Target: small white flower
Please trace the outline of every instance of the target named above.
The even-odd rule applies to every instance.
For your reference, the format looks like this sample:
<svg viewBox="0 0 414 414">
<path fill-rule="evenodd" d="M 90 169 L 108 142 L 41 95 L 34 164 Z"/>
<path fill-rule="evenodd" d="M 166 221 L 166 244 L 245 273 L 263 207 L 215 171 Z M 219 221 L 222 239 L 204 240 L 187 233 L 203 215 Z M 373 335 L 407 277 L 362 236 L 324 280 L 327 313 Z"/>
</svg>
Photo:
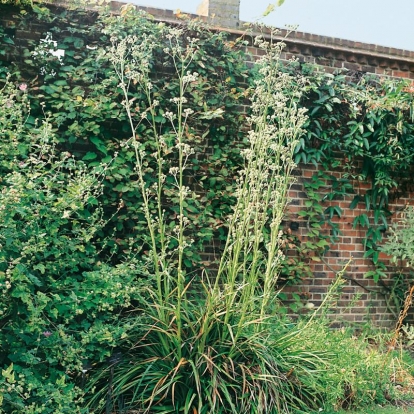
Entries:
<svg viewBox="0 0 414 414">
<path fill-rule="evenodd" d="M 71 213 L 71 211 L 67 210 L 66 209 L 63 213 L 62 218 L 63 218 L 65 219 L 70 217 Z"/>
</svg>

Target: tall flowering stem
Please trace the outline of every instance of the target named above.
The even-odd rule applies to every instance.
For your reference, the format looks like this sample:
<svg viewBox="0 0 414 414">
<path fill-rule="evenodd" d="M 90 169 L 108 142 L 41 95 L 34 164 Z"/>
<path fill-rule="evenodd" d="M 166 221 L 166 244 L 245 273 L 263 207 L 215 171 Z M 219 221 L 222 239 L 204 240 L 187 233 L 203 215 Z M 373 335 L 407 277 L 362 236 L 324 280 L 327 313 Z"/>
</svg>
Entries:
<svg viewBox="0 0 414 414">
<path fill-rule="evenodd" d="M 158 300 L 162 303 L 165 298 L 163 286 L 163 276 L 167 270 L 167 265 L 165 261 L 165 237 L 163 214 L 161 203 L 162 184 L 164 179 L 162 172 L 163 162 L 161 144 L 154 122 L 150 123 L 153 130 L 157 149 L 155 155 L 157 159 L 159 168 L 158 173 L 158 185 L 150 189 L 144 179 L 144 166 L 146 155 L 137 133 L 138 126 L 148 118 L 148 112 L 152 114 L 156 105 L 153 101 L 151 94 L 152 86 L 149 76 L 151 59 L 156 45 L 155 38 L 150 35 L 139 39 L 134 36 L 127 36 L 121 39 L 116 37 L 112 38 L 112 46 L 108 54 L 119 82 L 118 86 L 122 91 L 124 99 L 122 103 L 126 112 L 132 135 L 131 139 L 123 145 L 129 145 L 134 149 L 136 161 L 135 166 L 138 184 L 141 193 L 143 204 L 143 211 L 148 227 L 150 237 L 151 261 L 156 275 Z M 140 121 L 136 121 L 134 114 L 134 100 L 130 93 L 132 85 L 138 85 L 146 96 L 148 107 L 139 115 Z M 151 213 L 150 200 L 153 195 L 157 201 L 157 216 L 155 219 Z"/>
<path fill-rule="evenodd" d="M 280 226 L 288 199 L 288 191 L 293 181 L 292 171 L 295 167 L 293 160 L 293 152 L 303 131 L 302 127 L 306 120 L 305 110 L 298 107 L 297 103 L 306 84 L 304 78 L 284 72 L 280 60 L 280 55 L 285 45 L 281 42 L 266 41 L 261 37 L 257 37 L 256 45 L 267 52 L 257 63 L 258 70 L 251 105 L 252 111 L 249 119 L 250 129 L 248 134 L 249 146 L 243 153 L 245 163 L 238 179 L 237 202 L 229 224 L 229 235 L 220 264 L 215 289 L 225 286 L 225 295 L 227 302 L 227 308 L 241 308 L 240 326 L 254 309 L 260 308 L 260 321 L 264 318 L 269 304 L 274 296 L 282 255 L 280 248 Z"/>
<path fill-rule="evenodd" d="M 118 79 L 124 97 L 123 104 L 132 133 L 131 139 L 125 145 L 134 147 L 137 179 L 143 202 L 143 210 L 149 231 L 150 261 L 156 277 L 157 291 L 155 300 L 159 319 L 164 321 L 168 320 L 167 309 L 174 308 L 174 320 L 177 325 L 177 355 L 181 359 L 182 325 L 181 307 L 186 291 L 184 263 L 184 254 L 186 247 L 193 241 L 184 233 L 189 224 L 184 207 L 187 198 L 196 196 L 185 183 L 184 177 L 191 155 L 195 152 L 185 141 L 185 131 L 188 120 L 194 111 L 186 106 L 186 94 L 197 81 L 198 74 L 188 71 L 197 50 L 197 39 L 187 38 L 184 46 L 182 41 L 183 35 L 180 29 L 160 26 L 157 36 L 153 34 L 139 38 L 130 35 L 120 38 L 114 37 L 111 49 L 108 54 Z M 165 121 L 169 123 L 171 132 L 166 136 L 160 134 L 156 122 L 158 102 L 154 94 L 150 73 L 154 53 L 159 50 L 160 38 L 165 46 L 162 52 L 170 61 L 179 85 L 178 95 L 170 99 L 171 108 L 163 108 Z M 163 197 L 165 193 L 164 183 L 168 177 L 173 180 L 178 198 L 178 212 L 176 226 L 171 230 L 166 224 Z M 143 121 L 150 125 L 156 150 L 152 155 L 145 151 L 145 142 L 136 131 Z M 157 165 L 157 182 L 150 187 L 145 179 L 145 166 L 152 161 Z M 137 109 L 132 90 L 136 88 L 143 91 L 146 99 L 144 110 L 140 109 L 137 120 Z M 166 170 L 166 155 L 172 152 L 176 153 L 177 165 Z M 170 246 L 173 239 L 177 246 L 172 252 Z M 175 142 L 172 149 L 167 145 L 167 140 Z M 152 206 L 152 200 L 156 205 L 156 215 Z"/>
</svg>

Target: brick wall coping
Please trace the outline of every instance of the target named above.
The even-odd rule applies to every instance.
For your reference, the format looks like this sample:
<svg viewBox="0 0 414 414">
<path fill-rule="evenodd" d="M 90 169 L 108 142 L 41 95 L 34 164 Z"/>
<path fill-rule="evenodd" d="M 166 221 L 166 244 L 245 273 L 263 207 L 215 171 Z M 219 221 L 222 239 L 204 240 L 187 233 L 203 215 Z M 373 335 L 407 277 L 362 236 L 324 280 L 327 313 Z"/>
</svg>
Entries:
<svg viewBox="0 0 414 414">
<path fill-rule="evenodd" d="M 414 51 L 395 48 L 332 37 L 319 35 L 297 31 L 291 32 L 288 38 L 285 38 L 288 31 L 280 28 L 281 32 L 277 40 L 283 40 L 289 45 L 296 45 L 299 47 L 306 47 L 314 49 L 320 49 L 334 54 L 343 53 L 349 55 L 365 56 L 371 58 L 381 59 L 389 61 L 399 62 L 409 66 L 410 71 L 414 72 Z M 163 9 L 138 5 L 134 5 L 137 9 L 145 11 L 154 17 L 155 20 L 173 24 L 182 23 L 183 19 L 178 16 L 172 9 Z M 209 23 L 214 30 L 218 30 L 225 31 L 238 36 L 246 34 L 244 30 L 218 26 L 214 26 L 214 20 L 208 17 L 190 13 L 182 13 L 192 19 L 197 19 Z M 124 2 L 112 0 L 110 3 L 110 8 L 112 12 L 117 13 L 121 7 L 127 5 L 127 1 Z M 70 0 L 43 0 L 44 3 L 48 3 L 57 6 L 64 6 L 69 4 Z M 243 27 L 248 22 L 239 21 L 238 26 Z M 259 31 L 251 33 L 254 37 Z"/>
<path fill-rule="evenodd" d="M 297 31 L 290 33 L 286 43 L 293 43 L 314 48 L 322 48 L 337 52 L 351 53 L 379 58 L 396 60 L 414 64 L 414 51 L 407 50 L 389 47 L 332 37 L 319 35 Z M 136 5 L 138 9 L 146 11 L 157 20 L 173 23 L 182 22 L 182 20 L 175 14 L 173 10 L 165 9 L 161 9 Z M 240 35 L 245 34 L 245 31 L 237 29 L 215 26 L 213 20 L 205 16 L 198 16 L 200 15 L 185 13 L 188 17 L 208 22 L 213 25 L 213 28 L 217 30 L 223 30 L 236 35 Z M 127 3 L 116 1 L 111 1 L 111 9 L 115 12 Z M 287 33 L 287 30 L 281 29 L 281 34 L 278 40 L 283 40 Z M 239 26 L 243 27 L 246 22 L 240 21 Z"/>
</svg>

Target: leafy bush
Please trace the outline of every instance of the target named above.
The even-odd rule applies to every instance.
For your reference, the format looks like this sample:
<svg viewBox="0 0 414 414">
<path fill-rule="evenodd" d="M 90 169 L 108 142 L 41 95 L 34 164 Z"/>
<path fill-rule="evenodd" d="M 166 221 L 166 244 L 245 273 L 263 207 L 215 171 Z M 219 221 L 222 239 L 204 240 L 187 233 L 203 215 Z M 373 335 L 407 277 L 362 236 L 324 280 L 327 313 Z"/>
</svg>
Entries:
<svg viewBox="0 0 414 414">
<path fill-rule="evenodd" d="M 385 242 L 379 249 L 391 258 L 391 262 L 395 264 L 396 268 L 396 272 L 393 278 L 393 297 L 395 304 L 398 313 L 402 308 L 408 292 L 412 286 L 413 280 L 414 248 L 413 250 L 414 232 L 414 211 L 413 207 L 407 207 L 401 214 L 400 219 L 395 222 L 389 229 L 389 233 Z"/>
<path fill-rule="evenodd" d="M 102 178 L 111 165 L 103 165 L 89 170 L 82 161 L 77 161 L 69 153 L 57 151 L 55 137 L 48 119 L 34 128 L 24 124 L 29 108 L 25 93 L 8 82 L 0 92 L 2 127 L 0 145 L 4 174 L 1 182 L 0 205 L 0 284 L 2 294 L 0 300 L 0 364 L 5 367 L 0 383 L 3 407 L 7 412 L 48 413 L 64 412 L 79 406 L 81 390 L 74 386 L 74 380 L 79 379 L 85 366 L 101 361 L 110 356 L 120 339 L 126 336 L 134 322 L 121 318 L 120 313 L 139 304 L 143 285 L 151 281 L 139 279 L 139 265 L 132 261 L 114 267 L 100 262 L 99 254 L 106 241 L 98 235 L 104 224 L 99 199 L 102 192 Z"/>
<path fill-rule="evenodd" d="M 308 336 L 303 336 L 304 346 L 312 345 L 317 349 L 326 350 L 329 354 L 329 361 L 322 380 L 325 384 L 323 397 L 324 405 L 328 410 L 337 410 L 341 408 L 361 408 L 370 406 L 374 404 L 383 404 L 391 401 L 395 393 L 392 378 L 393 370 L 390 362 L 393 357 L 387 354 L 386 348 L 380 349 L 372 344 L 364 335 L 355 335 L 352 329 L 343 328 L 338 330 L 330 330 L 326 322 L 314 321 L 306 332 Z"/>
<path fill-rule="evenodd" d="M 312 349 L 315 355 L 322 355 L 322 359 L 316 363 L 319 368 L 323 367 L 317 379 L 322 385 L 321 405 L 319 411 L 333 413 L 343 409 L 363 409 L 369 407 L 395 403 L 403 404 L 412 399 L 413 393 L 412 371 L 414 362 L 408 353 L 401 350 L 394 350 L 395 343 L 392 339 L 396 333 L 381 331 L 371 326 L 364 330 L 344 326 L 339 329 L 332 329 L 329 314 L 335 307 L 345 281 L 341 275 L 347 270 L 344 268 L 332 285 L 322 304 L 309 316 L 300 319 L 296 325 L 300 335 L 301 341 L 297 343 L 301 350 Z"/>
<path fill-rule="evenodd" d="M 412 268 L 414 264 L 414 207 L 407 207 L 400 217 L 402 218 L 389 229 L 390 235 L 384 244 L 381 248 L 383 252 L 392 257 L 392 261 L 397 264 L 400 263 Z"/>
</svg>

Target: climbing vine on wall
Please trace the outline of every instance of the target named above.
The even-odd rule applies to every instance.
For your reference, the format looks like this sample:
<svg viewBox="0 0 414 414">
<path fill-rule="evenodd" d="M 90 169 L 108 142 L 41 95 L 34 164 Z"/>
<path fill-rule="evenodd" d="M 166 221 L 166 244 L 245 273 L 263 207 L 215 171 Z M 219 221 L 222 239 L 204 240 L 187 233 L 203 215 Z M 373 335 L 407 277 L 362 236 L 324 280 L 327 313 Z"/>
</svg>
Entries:
<svg viewBox="0 0 414 414">
<path fill-rule="evenodd" d="M 139 251 L 145 254 L 145 226 L 135 185 L 135 154 L 121 144 L 131 133 L 122 106 L 122 95 L 110 63 L 102 53 L 111 41 L 109 33 L 125 34 L 140 31 L 139 36 L 151 36 L 156 39 L 161 26 L 142 13 L 120 20 L 108 15 L 76 10 L 66 10 L 51 8 L 46 11 L 15 14 L 15 28 L 26 28 L 35 21 L 42 30 L 38 39 L 30 42 L 28 46 L 15 43 L 12 31 L 2 31 L 5 59 L 1 63 L 2 74 L 11 73 L 16 86 L 24 84 L 32 105 L 29 123 L 44 113 L 50 113 L 51 122 L 58 131 L 60 148 L 93 167 L 114 160 L 105 177 L 103 202 L 105 206 L 105 216 L 113 218 L 104 232 L 113 235 L 105 248 L 105 253 L 116 263 L 127 251 Z M 226 33 L 210 32 L 197 23 L 184 21 L 180 28 L 184 39 L 197 38 L 197 50 L 187 70 L 198 73 L 187 102 L 199 116 L 187 124 L 186 134 L 195 151 L 189 160 L 187 171 L 188 184 L 195 188 L 200 196 L 187 201 L 186 213 L 191 219 L 191 226 L 187 230 L 196 235 L 194 244 L 186 249 L 185 266 L 190 273 L 208 266 L 200 255 L 205 244 L 219 243 L 225 236 L 224 222 L 234 202 L 232 185 L 241 162 L 240 150 L 245 145 L 240 138 L 245 116 L 239 109 L 243 107 L 249 93 L 247 68 L 242 50 L 236 43 L 228 41 Z M 152 140 L 155 126 L 158 134 L 165 136 L 166 145 L 173 147 L 174 142 L 169 139 L 171 126 L 166 121 L 165 113 L 172 104 L 170 99 L 177 95 L 179 84 L 171 73 L 172 60 L 162 53 L 164 44 L 155 44 L 152 61 L 152 87 L 154 96 L 160 103 L 154 114 L 147 117 L 154 125 L 145 122 L 138 124 L 137 133 L 145 142 L 145 151 L 154 151 Z M 169 181 L 170 190 L 164 201 L 166 213 L 170 219 L 169 225 L 174 226 L 176 216 L 174 183 Z M 145 100 L 144 92 L 137 87 L 132 89 L 136 114 L 144 109 L 140 106 Z M 146 165 L 146 179 L 149 184 L 153 181 L 155 165 Z M 23 60 L 5 60 L 10 56 L 24 56 Z M 132 239 L 138 240 L 136 247 L 130 245 Z M 129 9 L 125 8 L 121 13 L 127 13 Z M 175 162 L 172 155 L 169 162 Z"/>
<path fill-rule="evenodd" d="M 372 260 L 375 269 L 365 274 L 381 284 L 386 275 L 387 268 L 384 262 L 380 260 L 380 247 L 388 229 L 393 212 L 390 205 L 401 197 L 412 192 L 411 180 L 414 157 L 413 93 L 406 81 L 357 75 L 352 77 L 342 74 L 332 75 L 313 70 L 309 72 L 311 86 L 304 105 L 309 108 L 309 121 L 307 127 L 307 135 L 303 137 L 297 148 L 296 162 L 311 163 L 317 166 L 318 170 L 305 186 L 309 200 L 305 204 L 306 208 L 299 214 L 315 226 L 326 224 L 330 227 L 330 235 L 335 237 L 338 230 L 331 220 L 333 216 L 342 216 L 342 210 L 339 204 L 345 198 L 350 200 L 349 207 L 358 211 L 353 221 L 353 227 L 362 230 L 362 239 L 365 250 L 365 257 Z M 326 174 L 320 171 L 340 171 L 340 178 Z M 314 250 L 318 250 L 317 240 L 313 244 Z M 405 288 L 402 288 L 400 300 L 403 299 Z M 393 284 L 387 294 L 395 291 Z M 402 282 L 399 275 L 395 283 Z"/>
</svg>

